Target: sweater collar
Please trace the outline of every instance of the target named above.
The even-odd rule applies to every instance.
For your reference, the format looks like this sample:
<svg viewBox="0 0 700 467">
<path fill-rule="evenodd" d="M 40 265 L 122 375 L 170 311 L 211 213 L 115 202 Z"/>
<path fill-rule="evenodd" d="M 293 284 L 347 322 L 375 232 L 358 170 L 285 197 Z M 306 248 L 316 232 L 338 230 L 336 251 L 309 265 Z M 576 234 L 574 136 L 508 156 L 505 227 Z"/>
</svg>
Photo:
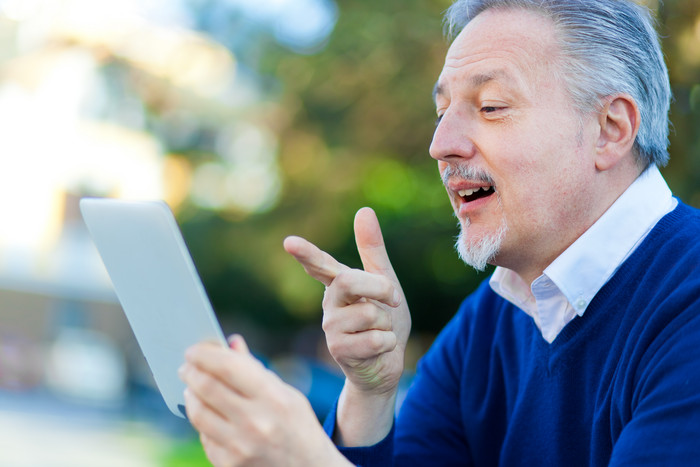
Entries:
<svg viewBox="0 0 700 467">
<path fill-rule="evenodd" d="M 576 315 L 582 316 L 592 299 L 663 216 L 674 209 L 677 202 L 656 166 L 652 166 L 640 175 L 598 220 L 544 270 L 543 274 L 529 286 L 514 272 L 498 266 L 490 280 L 491 288 L 502 297 L 532 315 L 538 309 L 531 286 L 544 281 L 554 283 L 562 302 L 568 304 L 560 313 L 570 315 L 566 322 Z M 534 319 L 543 333 L 552 336 L 552 330 L 542 329 L 541 322 L 562 322 L 561 319 L 549 320 Z"/>
</svg>

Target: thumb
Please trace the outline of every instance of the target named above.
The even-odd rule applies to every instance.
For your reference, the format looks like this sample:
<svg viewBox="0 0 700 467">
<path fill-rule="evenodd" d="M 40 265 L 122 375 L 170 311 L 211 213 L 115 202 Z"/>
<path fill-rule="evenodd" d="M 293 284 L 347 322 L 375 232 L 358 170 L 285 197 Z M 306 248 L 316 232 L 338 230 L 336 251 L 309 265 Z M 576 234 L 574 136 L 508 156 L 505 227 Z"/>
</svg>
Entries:
<svg viewBox="0 0 700 467">
<path fill-rule="evenodd" d="M 387 253 L 378 220 L 374 211 L 371 208 L 365 207 L 358 211 L 355 217 L 354 226 L 356 242 L 358 250 L 364 269 L 368 272 L 381 274 L 396 280 L 396 276 Z"/>
</svg>

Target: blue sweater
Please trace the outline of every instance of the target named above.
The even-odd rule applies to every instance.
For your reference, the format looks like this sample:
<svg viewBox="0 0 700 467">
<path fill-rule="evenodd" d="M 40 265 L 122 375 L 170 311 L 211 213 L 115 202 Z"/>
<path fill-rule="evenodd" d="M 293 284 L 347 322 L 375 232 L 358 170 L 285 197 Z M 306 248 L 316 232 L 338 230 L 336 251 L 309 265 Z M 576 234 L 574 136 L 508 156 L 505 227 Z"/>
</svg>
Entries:
<svg viewBox="0 0 700 467">
<path fill-rule="evenodd" d="M 668 465 L 700 465 L 700 211 L 679 202 L 677 209 L 665 216 L 592 301 L 584 315 L 568 324 L 551 345 L 545 341 L 529 316 L 495 294 L 485 281 L 463 304 L 420 363 L 417 374 L 390 435 L 375 447 L 340 449 L 352 462 L 366 466 L 423 466 L 474 465 L 481 466 Z M 325 426 L 331 435 L 335 419 L 332 413 Z"/>
</svg>

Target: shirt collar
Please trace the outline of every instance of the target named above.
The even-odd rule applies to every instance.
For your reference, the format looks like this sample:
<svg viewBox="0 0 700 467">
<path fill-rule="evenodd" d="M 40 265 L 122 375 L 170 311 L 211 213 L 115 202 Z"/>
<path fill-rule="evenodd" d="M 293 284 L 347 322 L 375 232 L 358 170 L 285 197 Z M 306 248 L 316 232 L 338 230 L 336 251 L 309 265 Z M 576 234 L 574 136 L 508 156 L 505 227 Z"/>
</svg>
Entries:
<svg viewBox="0 0 700 467">
<path fill-rule="evenodd" d="M 579 316 L 583 314 L 593 298 L 659 220 L 676 206 L 677 202 L 656 166 L 652 166 L 640 175 L 600 218 L 569 247 L 546 268 L 544 273 L 558 288 Z M 529 289 L 515 272 L 498 266 L 489 283 L 493 290 L 504 298 L 520 308 L 533 299 Z"/>
</svg>

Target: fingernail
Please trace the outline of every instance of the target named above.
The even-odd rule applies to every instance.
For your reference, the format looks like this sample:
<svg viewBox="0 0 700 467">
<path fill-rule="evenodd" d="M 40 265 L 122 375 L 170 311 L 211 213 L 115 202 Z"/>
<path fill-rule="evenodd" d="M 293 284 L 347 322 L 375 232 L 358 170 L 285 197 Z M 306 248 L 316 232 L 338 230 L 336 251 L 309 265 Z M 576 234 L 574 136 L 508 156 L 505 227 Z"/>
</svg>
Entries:
<svg viewBox="0 0 700 467">
<path fill-rule="evenodd" d="M 400 304 L 401 298 L 399 292 L 395 288 L 393 296 L 393 304 L 394 306 L 398 306 Z"/>
<path fill-rule="evenodd" d="M 241 337 L 240 334 L 232 334 L 228 339 L 228 344 L 230 348 L 235 350 L 240 342 Z"/>
<path fill-rule="evenodd" d="M 242 335 L 238 334 L 233 334 L 229 339 L 229 347 L 234 350 L 240 352 L 246 353 L 250 353 L 246 342 Z"/>
</svg>

